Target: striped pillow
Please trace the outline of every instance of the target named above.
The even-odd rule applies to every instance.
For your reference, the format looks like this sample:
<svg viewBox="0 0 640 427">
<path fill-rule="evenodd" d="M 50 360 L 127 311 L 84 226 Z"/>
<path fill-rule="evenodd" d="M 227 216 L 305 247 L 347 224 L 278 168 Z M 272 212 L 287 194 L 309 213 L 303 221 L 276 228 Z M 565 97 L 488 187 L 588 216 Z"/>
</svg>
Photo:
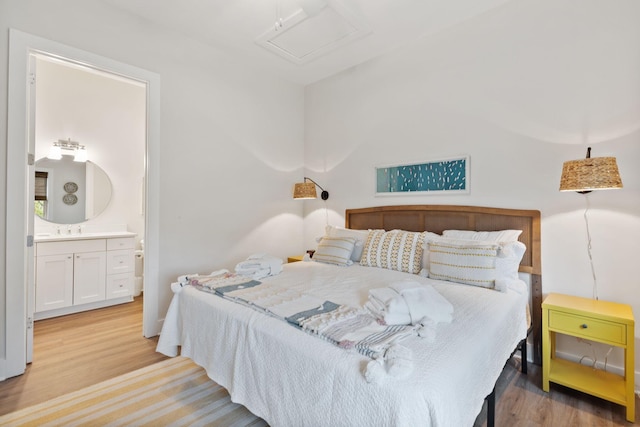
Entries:
<svg viewBox="0 0 640 427">
<path fill-rule="evenodd" d="M 424 237 L 423 233 L 413 232 L 398 230 L 387 232 L 383 230 L 371 230 L 366 243 L 365 243 L 360 264 L 364 266 L 376 267 L 405 272 L 416 274 L 420 273 Z"/>
<path fill-rule="evenodd" d="M 496 261 L 500 245 L 496 243 L 462 243 L 444 239 L 440 240 L 429 241 L 428 246 L 430 263 L 429 268 L 429 278 L 455 282 L 489 288 L 495 288 L 496 270 Z"/>
<path fill-rule="evenodd" d="M 352 265 L 351 256 L 356 240 L 355 238 L 343 237 L 332 237 L 324 236 L 320 241 L 313 255 L 313 260 L 320 262 L 343 266 Z"/>
</svg>

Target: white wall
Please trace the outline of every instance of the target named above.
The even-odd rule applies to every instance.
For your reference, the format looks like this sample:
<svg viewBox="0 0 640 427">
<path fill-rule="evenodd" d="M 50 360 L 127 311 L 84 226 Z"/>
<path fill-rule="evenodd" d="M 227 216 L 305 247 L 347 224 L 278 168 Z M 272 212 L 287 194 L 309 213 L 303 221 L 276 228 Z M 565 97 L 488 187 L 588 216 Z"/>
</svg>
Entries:
<svg viewBox="0 0 640 427">
<path fill-rule="evenodd" d="M 392 204 L 456 204 L 541 210 L 542 218 L 542 249 L 543 293 L 559 292 L 588 297 L 593 296 L 584 220 L 585 196 L 558 192 L 562 161 L 584 157 L 587 145 L 593 146 L 593 156 L 616 156 L 624 184 L 623 190 L 595 192 L 588 196 L 591 204 L 589 218 L 600 299 L 629 303 L 640 318 L 640 292 L 636 259 L 640 249 L 640 117 L 640 1 L 528 0 L 513 2 L 443 32 L 425 38 L 398 51 L 305 88 L 305 162 L 307 173 L 329 191 L 330 223 L 343 224 L 345 208 Z M 402 197 L 374 197 L 374 165 L 422 161 L 467 153 L 471 160 L 471 191 L 469 195 Z M 305 247 L 314 247 L 314 237 L 321 234 L 326 219 L 320 201 L 306 202 Z M 571 353 L 591 355 L 591 349 L 574 342 L 564 342 L 558 349 Z M 619 354 L 609 359 L 609 364 L 621 365 Z M 640 329 L 636 328 L 636 348 L 640 348 Z M 606 349 L 599 349 L 598 359 L 603 362 Z M 636 353 L 636 370 L 640 369 L 640 353 Z"/>
<path fill-rule="evenodd" d="M 223 267 L 231 268 L 251 252 L 264 251 L 283 257 L 301 252 L 302 206 L 291 199 L 292 184 L 301 178 L 303 159 L 303 88 L 237 63 L 223 52 L 131 17 L 96 0 L 1 0 L 0 5 L 0 82 L 0 146 L 6 147 L 7 54 L 8 28 L 13 28 L 157 73 L 161 78 L 160 179 L 159 283 L 144 285 L 160 287 L 159 313 L 165 313 L 171 297 L 169 285 L 178 275 L 188 272 L 206 272 Z M 5 311 L 0 305 L 0 357 L 5 351 Z M 5 189 L 6 149 L 0 149 L 0 189 Z M 5 226 L 5 198 L 0 198 L 0 228 Z M 0 245 L 0 259 L 5 260 L 4 245 Z M 21 285 L 1 283 L 0 294 L 8 286 Z M 4 278 L 4 265 L 0 274 Z"/>
<path fill-rule="evenodd" d="M 70 139 L 86 147 L 89 160 L 99 166 L 111 180 L 111 199 L 105 210 L 94 218 L 83 223 L 84 216 L 64 216 L 64 212 L 74 208 L 63 204 L 61 198 L 64 192 L 59 182 L 55 183 L 49 203 L 51 208 L 59 211 L 56 216 L 62 225 L 82 223 L 86 230 L 101 231 L 100 226 L 126 225 L 128 231 L 137 233 L 136 241 L 144 238 L 144 218 L 141 212 L 142 200 L 142 184 L 145 171 L 146 93 L 144 85 L 94 72 L 47 60 L 36 59 L 36 147 L 35 154 L 39 164 L 44 160 L 50 164 L 64 162 L 73 165 L 70 155 L 60 160 L 46 160 L 48 151 L 54 141 Z M 36 218 L 35 233 L 51 231 L 53 224 Z M 78 201 L 84 215 L 85 197 Z M 77 194 L 83 196 L 86 185 L 81 185 Z"/>
</svg>

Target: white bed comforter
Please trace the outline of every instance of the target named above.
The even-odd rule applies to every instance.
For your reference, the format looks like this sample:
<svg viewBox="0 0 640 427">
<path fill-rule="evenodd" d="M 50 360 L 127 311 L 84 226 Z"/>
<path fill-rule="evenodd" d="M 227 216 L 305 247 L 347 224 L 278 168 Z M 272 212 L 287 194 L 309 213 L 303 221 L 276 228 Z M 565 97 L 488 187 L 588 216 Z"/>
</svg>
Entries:
<svg viewBox="0 0 640 427">
<path fill-rule="evenodd" d="M 362 373 L 370 360 L 356 352 L 342 349 L 250 308 L 188 286 L 174 296 L 166 317 L 157 350 L 169 356 L 176 356 L 181 345 L 181 353 L 206 369 L 210 378 L 228 389 L 233 401 L 244 405 L 253 413 L 275 426 L 471 426 L 481 409 L 485 397 L 490 393 L 508 358 L 520 340 L 525 339 L 527 326 L 526 307 L 528 298 L 523 282 L 520 291 L 499 292 L 471 286 L 430 280 L 414 275 L 376 268 L 359 266 L 339 267 L 312 262 L 286 264 L 282 274 L 266 279 L 342 304 L 362 307 L 367 301 L 369 289 L 386 286 L 395 281 L 409 279 L 432 284 L 454 307 L 453 322 L 437 326 L 435 343 L 412 336 L 401 343 L 413 352 L 413 374 L 403 379 L 388 377 L 379 384 L 367 383 Z"/>
</svg>

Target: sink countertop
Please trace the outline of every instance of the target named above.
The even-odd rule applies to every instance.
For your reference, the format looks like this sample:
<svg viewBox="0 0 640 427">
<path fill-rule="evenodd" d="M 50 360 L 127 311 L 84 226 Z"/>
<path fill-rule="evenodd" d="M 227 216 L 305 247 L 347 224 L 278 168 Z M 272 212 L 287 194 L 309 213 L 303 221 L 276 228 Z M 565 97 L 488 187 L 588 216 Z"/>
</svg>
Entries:
<svg viewBox="0 0 640 427">
<path fill-rule="evenodd" d="M 109 232 L 98 232 L 76 233 L 71 234 L 37 233 L 34 236 L 34 242 L 38 243 L 45 242 L 76 240 L 98 239 L 103 238 L 135 237 L 137 234 L 132 232 L 124 231 L 113 231 Z"/>
</svg>

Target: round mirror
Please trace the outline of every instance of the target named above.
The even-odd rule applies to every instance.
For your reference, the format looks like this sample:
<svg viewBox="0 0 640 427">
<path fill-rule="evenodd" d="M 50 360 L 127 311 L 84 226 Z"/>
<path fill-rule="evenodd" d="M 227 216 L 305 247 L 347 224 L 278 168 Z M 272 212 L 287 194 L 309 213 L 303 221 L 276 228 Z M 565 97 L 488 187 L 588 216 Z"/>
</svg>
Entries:
<svg viewBox="0 0 640 427">
<path fill-rule="evenodd" d="M 108 205 L 112 195 L 112 187 L 109 177 L 101 168 L 91 161 L 81 162 L 74 162 L 73 156 L 63 155 L 61 160 L 43 158 L 37 161 L 35 167 L 35 214 L 46 221 L 61 224 L 75 224 L 94 218 L 105 210 Z"/>
</svg>

